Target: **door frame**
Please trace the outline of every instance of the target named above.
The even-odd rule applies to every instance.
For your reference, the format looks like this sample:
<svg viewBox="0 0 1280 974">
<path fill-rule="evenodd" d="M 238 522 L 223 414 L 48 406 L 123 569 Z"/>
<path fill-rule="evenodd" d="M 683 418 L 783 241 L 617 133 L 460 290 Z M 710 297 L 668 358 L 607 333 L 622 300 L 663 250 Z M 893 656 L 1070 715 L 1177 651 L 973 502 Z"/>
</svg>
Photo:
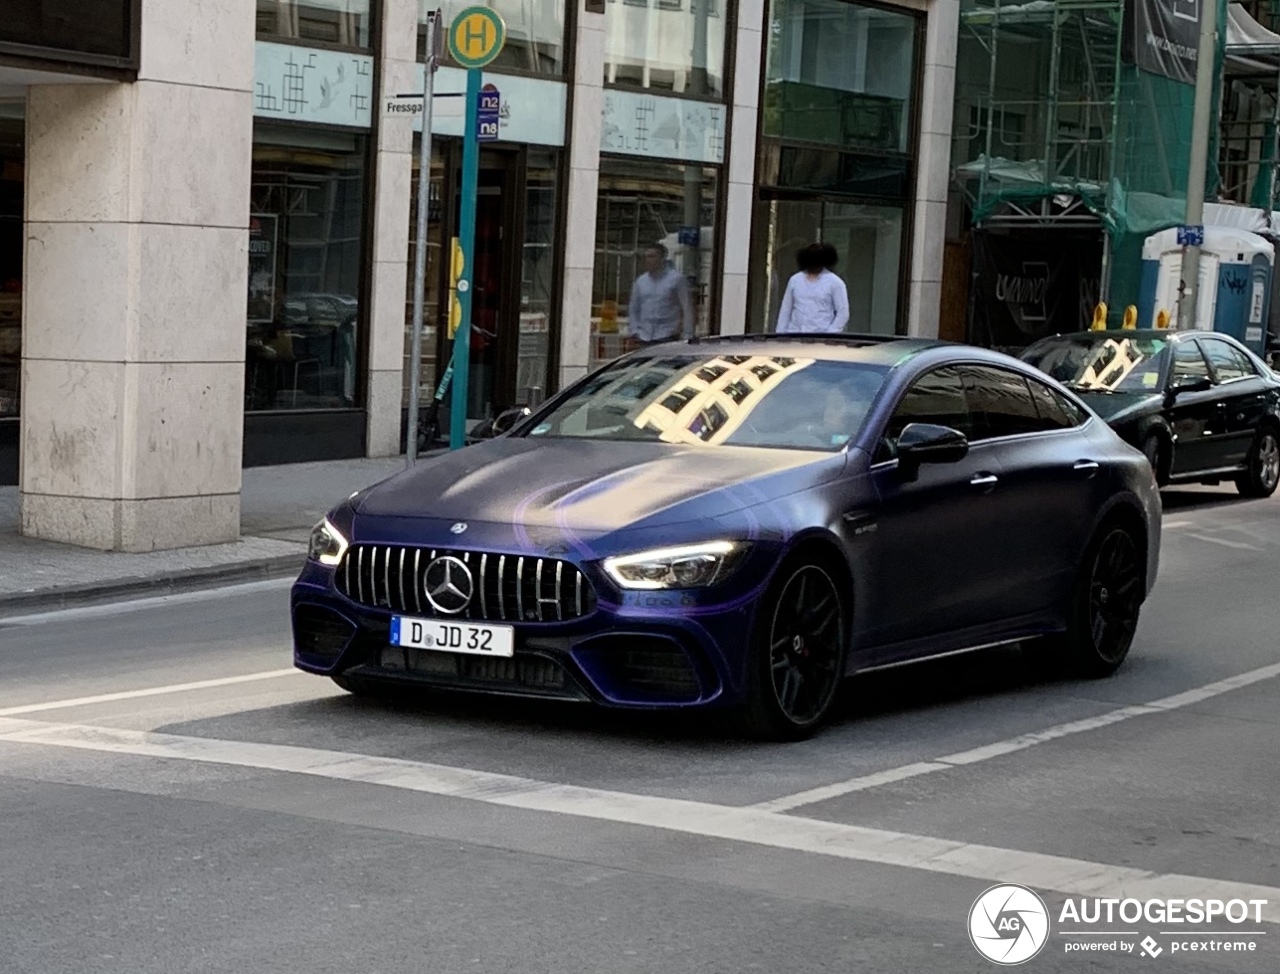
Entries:
<svg viewBox="0 0 1280 974">
<path fill-rule="evenodd" d="M 479 186 L 486 186 L 486 174 L 496 173 L 502 201 L 499 285 L 500 295 L 494 363 L 493 393 L 486 405 L 494 417 L 517 402 L 521 391 L 514 389 L 517 372 L 525 226 L 524 197 L 527 180 L 527 150 L 522 144 L 481 145 L 479 153 Z M 463 144 L 461 139 L 442 140 L 442 153 L 446 176 L 441 210 L 443 259 L 437 261 L 437 286 L 442 297 L 449 294 L 451 240 L 457 236 Z M 450 300 L 446 297 L 438 302 L 436 328 L 436 359 L 441 377 L 450 359 L 452 343 L 448 336 Z"/>
</svg>

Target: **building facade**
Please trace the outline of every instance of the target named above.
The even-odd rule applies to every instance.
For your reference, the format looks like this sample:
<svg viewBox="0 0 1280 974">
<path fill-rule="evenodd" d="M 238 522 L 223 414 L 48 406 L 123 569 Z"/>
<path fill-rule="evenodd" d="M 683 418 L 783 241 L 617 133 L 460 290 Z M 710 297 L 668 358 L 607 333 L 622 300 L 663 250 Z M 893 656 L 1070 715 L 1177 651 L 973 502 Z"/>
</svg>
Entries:
<svg viewBox="0 0 1280 974">
<path fill-rule="evenodd" d="M 401 452 L 403 448 L 421 120 L 381 114 L 383 97 L 422 90 L 426 3 L 415 0 L 219 0 L 194 6 L 143 0 L 14 0 L 25 14 L 0 26 L 0 483 L 19 483 L 24 533 L 93 547 L 140 550 L 237 538 L 242 466 Z M 816 239 L 834 243 L 850 294 L 850 330 L 936 335 L 946 219 L 958 0 L 485 0 L 507 23 L 507 44 L 483 78 L 501 97 L 499 139 L 482 145 L 476 210 L 469 420 L 548 394 L 625 350 L 632 287 L 655 244 L 688 282 L 697 334 L 772 330 L 797 248 Z M 450 242 L 458 228 L 464 72 L 446 63 L 435 77 L 427 236 L 429 259 L 420 383 L 427 402 L 449 358 Z M 442 2 L 445 22 L 467 3 Z"/>
</svg>

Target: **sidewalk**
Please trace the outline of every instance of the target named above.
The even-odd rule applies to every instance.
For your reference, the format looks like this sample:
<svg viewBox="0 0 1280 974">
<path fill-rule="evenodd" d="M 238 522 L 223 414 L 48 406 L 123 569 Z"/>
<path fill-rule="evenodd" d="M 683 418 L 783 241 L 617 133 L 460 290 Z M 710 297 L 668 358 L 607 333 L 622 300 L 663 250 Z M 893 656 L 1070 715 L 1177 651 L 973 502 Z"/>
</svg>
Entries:
<svg viewBox="0 0 1280 974">
<path fill-rule="evenodd" d="M 404 469 L 404 458 L 335 461 L 246 469 L 242 478 L 242 539 L 234 543 L 147 553 L 100 552 L 20 536 L 17 487 L 0 487 L 0 617 L 177 592 L 215 585 L 294 575 L 300 568 L 311 527 L 330 507 L 354 491 Z"/>
</svg>

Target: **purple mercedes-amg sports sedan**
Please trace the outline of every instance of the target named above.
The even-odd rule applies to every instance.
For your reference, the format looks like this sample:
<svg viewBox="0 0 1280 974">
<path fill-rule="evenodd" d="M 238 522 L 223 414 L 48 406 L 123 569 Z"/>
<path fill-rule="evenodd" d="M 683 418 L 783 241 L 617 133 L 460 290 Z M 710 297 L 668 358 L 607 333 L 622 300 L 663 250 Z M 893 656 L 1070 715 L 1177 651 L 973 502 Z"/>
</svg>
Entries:
<svg viewBox="0 0 1280 974">
<path fill-rule="evenodd" d="M 1089 675 L 1107 675 L 1124 661 L 1157 570 L 1161 508 L 1151 466 L 1064 387 L 1011 357 L 963 345 L 883 337 L 770 335 L 703 339 L 651 347 L 619 359 L 560 393 L 501 435 L 457 451 L 428 455 L 417 466 L 340 502 L 313 531 L 307 563 L 291 594 L 296 665 L 360 694 L 399 683 L 590 702 L 629 708 L 731 707 L 751 734 L 778 739 L 803 737 L 823 721 L 845 675 L 965 650 L 1044 636 L 1037 649 Z"/>
</svg>

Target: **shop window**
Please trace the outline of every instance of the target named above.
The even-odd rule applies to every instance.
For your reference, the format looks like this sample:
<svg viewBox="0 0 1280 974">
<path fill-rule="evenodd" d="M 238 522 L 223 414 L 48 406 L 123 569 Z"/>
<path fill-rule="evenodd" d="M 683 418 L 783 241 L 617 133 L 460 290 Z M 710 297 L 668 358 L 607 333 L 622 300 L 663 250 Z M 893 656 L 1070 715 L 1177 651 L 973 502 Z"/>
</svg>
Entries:
<svg viewBox="0 0 1280 974">
<path fill-rule="evenodd" d="M 713 168 L 601 157 L 600 166 L 593 290 L 592 367 L 621 354 L 637 340 L 678 337 L 687 330 L 701 336 L 710 332 L 717 183 L 717 171 Z"/>
<path fill-rule="evenodd" d="M 764 137 L 906 153 L 910 139 L 912 90 L 919 19 L 914 14 L 858 5 L 844 0 L 773 0 L 767 37 L 769 42 L 762 127 Z"/>
<path fill-rule="evenodd" d="M 259 39 L 303 43 L 318 43 L 366 50 L 371 48 L 371 0 L 257 0 L 257 35 Z"/>
<path fill-rule="evenodd" d="M 20 411 L 22 272 L 24 239 L 23 222 L 23 177 L 24 125 L 22 117 L 14 118 L 0 118 L 0 419 L 16 417 Z"/>
<path fill-rule="evenodd" d="M 608 84 L 680 93 L 694 97 L 717 100 L 724 97 L 724 72 L 726 33 L 724 6 L 717 0 L 609 0 L 605 13 L 606 42 L 605 79 Z"/>
<path fill-rule="evenodd" d="M 787 282 L 796 271 L 798 250 L 813 242 L 829 242 L 834 248 L 838 259 L 832 271 L 842 278 L 848 293 L 850 314 L 847 332 L 892 334 L 896 332 L 903 253 L 904 207 L 818 201 L 765 200 L 756 205 L 748 329 L 753 332 L 774 331 Z"/>
<path fill-rule="evenodd" d="M 435 0 L 420 0 L 418 56 L 422 60 L 426 47 L 426 23 L 428 14 L 440 8 L 444 24 L 448 25 L 461 10 L 471 6 L 483 6 L 492 9 L 502 17 L 506 30 L 506 39 L 502 50 L 485 71 L 506 71 L 548 75 L 565 74 L 565 0 Z"/>
<path fill-rule="evenodd" d="M 250 222 L 250 258 L 246 367 L 246 410 L 337 408 L 356 406 L 360 372 L 360 286 L 364 249 L 364 218 L 367 139 L 363 136 L 329 131 L 321 132 L 262 125 L 255 133 Z"/>
</svg>

